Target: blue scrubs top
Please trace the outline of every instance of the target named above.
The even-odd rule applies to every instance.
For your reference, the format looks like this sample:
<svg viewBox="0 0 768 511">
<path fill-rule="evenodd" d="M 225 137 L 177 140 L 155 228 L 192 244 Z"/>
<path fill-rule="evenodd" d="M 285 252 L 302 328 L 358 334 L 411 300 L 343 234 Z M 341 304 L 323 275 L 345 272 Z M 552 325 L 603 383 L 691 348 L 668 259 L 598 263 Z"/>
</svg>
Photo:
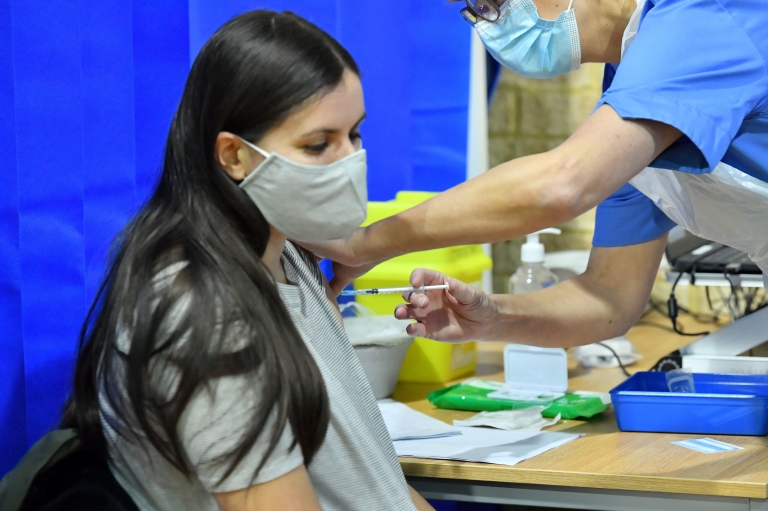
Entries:
<svg viewBox="0 0 768 511">
<path fill-rule="evenodd" d="M 604 93 L 598 105 L 609 104 L 623 119 L 650 119 L 674 126 L 684 135 L 653 162 L 653 167 L 693 173 L 708 173 L 721 161 L 768 183 L 768 0 L 649 0 L 644 7 L 637 36 L 619 65 L 607 64 L 604 82 Z M 675 224 L 646 197 L 628 183 L 598 206 L 593 246 L 623 246 L 649 241 L 669 231 Z"/>
</svg>

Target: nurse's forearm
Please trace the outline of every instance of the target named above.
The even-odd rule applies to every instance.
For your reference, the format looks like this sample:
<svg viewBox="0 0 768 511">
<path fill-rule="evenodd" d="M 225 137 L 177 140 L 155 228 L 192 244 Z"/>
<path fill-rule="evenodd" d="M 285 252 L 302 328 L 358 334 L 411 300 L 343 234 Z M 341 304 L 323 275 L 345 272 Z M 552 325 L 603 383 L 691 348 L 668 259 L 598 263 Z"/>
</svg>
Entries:
<svg viewBox="0 0 768 511">
<path fill-rule="evenodd" d="M 374 224 L 359 233 L 355 246 L 365 247 L 368 260 L 386 259 L 404 253 L 456 245 L 495 242 L 513 238 L 569 219 L 572 215 L 569 205 L 562 204 L 562 198 L 557 196 L 558 186 L 547 187 L 542 184 L 559 179 L 556 168 L 562 164 L 553 152 L 513 160 L 499 166 L 478 177 L 455 187 L 418 206 Z"/>
<path fill-rule="evenodd" d="M 610 106 L 602 106 L 562 145 L 549 152 L 520 158 L 500 165 L 477 177 L 459 185 L 414 208 L 358 231 L 353 238 L 356 263 L 380 261 L 405 253 L 456 245 L 496 242 L 513 238 L 571 219 L 592 208 L 632 178 L 678 137 L 680 132 L 667 125 L 645 121 L 624 121 Z"/>
<path fill-rule="evenodd" d="M 588 344 L 616 337 L 625 334 L 638 318 L 640 313 L 636 308 L 623 309 L 589 290 L 578 278 L 574 278 L 547 289 L 524 295 L 492 295 L 493 301 L 501 312 L 503 320 L 489 325 L 489 332 L 486 340 L 503 341 L 542 347 L 569 347 Z M 647 303 L 647 296 L 643 296 L 642 304 Z"/>
<path fill-rule="evenodd" d="M 500 340 L 530 345 L 563 347 L 581 345 L 612 338 L 624 334 L 634 324 L 644 311 L 655 279 L 666 242 L 666 235 L 645 243 L 623 247 L 593 248 L 588 269 L 584 274 L 541 291 L 519 295 L 493 295 L 492 299 L 498 312 L 498 321 L 488 322 L 486 340 Z"/>
</svg>

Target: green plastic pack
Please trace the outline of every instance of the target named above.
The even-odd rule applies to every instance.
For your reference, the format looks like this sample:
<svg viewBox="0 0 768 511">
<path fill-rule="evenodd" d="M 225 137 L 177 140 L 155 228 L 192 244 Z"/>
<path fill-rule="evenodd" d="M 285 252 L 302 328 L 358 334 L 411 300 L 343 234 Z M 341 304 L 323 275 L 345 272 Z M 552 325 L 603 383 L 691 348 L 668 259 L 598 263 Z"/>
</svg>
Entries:
<svg viewBox="0 0 768 511">
<path fill-rule="evenodd" d="M 430 392 L 427 397 L 431 404 L 439 408 L 473 411 L 478 412 L 520 409 L 529 406 L 541 405 L 542 401 L 547 399 L 546 394 L 528 401 L 521 401 L 487 396 L 506 387 L 503 383 L 476 379 L 471 379 L 447 388 Z M 609 404 L 604 402 L 598 393 L 582 393 L 572 392 L 548 401 L 552 403 L 542 413 L 543 417 L 552 418 L 560 414 L 563 419 L 588 418 L 604 411 L 608 408 Z"/>
</svg>

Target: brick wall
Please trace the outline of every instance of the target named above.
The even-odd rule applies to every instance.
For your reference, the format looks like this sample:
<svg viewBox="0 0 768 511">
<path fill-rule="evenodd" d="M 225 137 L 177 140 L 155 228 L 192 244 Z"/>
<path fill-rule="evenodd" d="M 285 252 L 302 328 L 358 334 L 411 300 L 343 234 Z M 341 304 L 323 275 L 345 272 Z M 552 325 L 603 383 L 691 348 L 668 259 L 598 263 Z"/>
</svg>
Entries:
<svg viewBox="0 0 768 511">
<path fill-rule="evenodd" d="M 518 157 L 544 152 L 559 145 L 589 116 L 600 96 L 603 65 L 585 64 L 578 71 L 548 80 L 535 80 L 518 76 L 504 68 L 489 109 L 489 150 L 491 167 Z M 542 239 L 548 251 L 590 248 L 594 224 L 594 210 L 559 226 L 563 231 L 562 236 L 544 235 Z M 493 245 L 494 275 L 494 292 L 507 292 L 507 280 L 519 265 L 520 246 L 525 239 L 517 239 Z"/>
</svg>

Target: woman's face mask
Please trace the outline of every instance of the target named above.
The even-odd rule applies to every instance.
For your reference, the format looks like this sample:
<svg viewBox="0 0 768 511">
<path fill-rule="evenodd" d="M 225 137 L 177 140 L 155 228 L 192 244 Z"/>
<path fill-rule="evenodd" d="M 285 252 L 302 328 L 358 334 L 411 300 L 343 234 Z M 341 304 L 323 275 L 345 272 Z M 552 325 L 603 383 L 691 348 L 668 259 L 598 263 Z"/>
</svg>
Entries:
<svg viewBox="0 0 768 511">
<path fill-rule="evenodd" d="M 543 20 L 538 16 L 536 7 L 531 0 L 509 0 L 501 7 L 499 19 L 494 22 L 480 20 L 474 26 L 481 40 L 488 51 L 498 62 L 521 76 L 543 79 L 552 77 L 579 69 L 581 62 L 581 51 L 577 24 L 571 1 L 567 9 L 554 21 Z"/>
<path fill-rule="evenodd" d="M 259 208 L 266 219 L 274 228 L 294 241 L 312 242 L 346 237 L 357 229 L 367 216 L 367 176 L 366 153 L 362 148 L 345 157 L 326 165 L 311 165 L 298 163 L 276 153 L 270 153 L 242 139 L 245 144 L 266 157 L 239 185 Z"/>
</svg>

